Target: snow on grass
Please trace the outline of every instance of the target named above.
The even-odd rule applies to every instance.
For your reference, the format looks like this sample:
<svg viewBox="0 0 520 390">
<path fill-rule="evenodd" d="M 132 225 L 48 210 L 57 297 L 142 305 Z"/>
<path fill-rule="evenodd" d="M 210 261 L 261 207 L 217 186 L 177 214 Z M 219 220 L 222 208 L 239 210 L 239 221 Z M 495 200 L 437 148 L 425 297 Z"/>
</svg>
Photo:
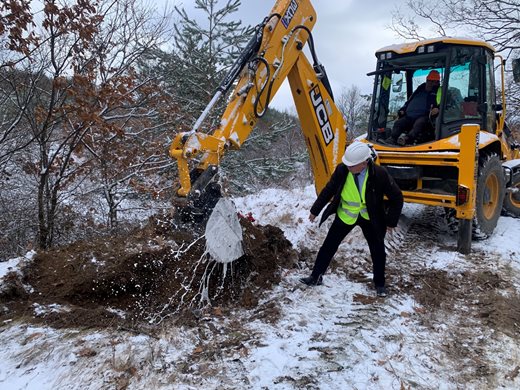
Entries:
<svg viewBox="0 0 520 390">
<path fill-rule="evenodd" d="M 160 340 L 141 335 L 131 335 L 124 332 L 91 332 L 60 330 L 22 325 L 14 325 L 8 328 L 4 328 L 1 334 L 3 339 L 1 350 L 0 377 L 0 389 L 13 390 L 37 390 L 50 389 L 70 390 L 75 389 L 88 390 L 125 388 L 146 389 L 197 388 L 195 387 L 171 386 L 173 372 L 168 372 L 168 367 L 183 359 L 193 346 L 193 336 L 174 330 Z M 133 386 L 129 386 L 131 382 L 135 382 Z"/>
<path fill-rule="evenodd" d="M 171 325 L 161 330 L 159 338 L 119 331 L 112 332 L 56 330 L 13 323 L 5 324 L 0 330 L 0 388 L 9 390 L 82 389 L 126 388 L 130 389 L 213 389 L 230 388 L 253 389 L 397 389 L 520 388 L 520 377 L 515 370 L 520 360 L 520 348 L 514 340 L 502 335 L 492 338 L 475 328 L 474 338 L 485 345 L 483 356 L 497 370 L 486 379 L 472 378 L 470 383 L 460 383 L 458 368 L 446 356 L 441 346 L 446 344 L 458 348 L 454 334 L 458 331 L 459 319 L 450 313 L 426 327 L 421 319 L 425 309 L 404 294 L 391 295 L 383 300 L 374 298 L 373 290 L 365 283 L 353 281 L 343 274 L 328 271 L 323 285 L 307 289 L 297 280 L 309 270 L 288 270 L 282 281 L 264 300 L 278 302 L 281 307 L 281 319 L 274 324 L 256 320 L 245 324 L 252 339 L 244 341 L 244 353 L 221 354 L 216 358 L 189 360 L 197 345 L 219 341 L 201 338 L 203 333 L 200 328 L 184 329 Z M 251 212 L 259 223 L 277 225 L 296 248 L 319 249 L 328 228 L 308 221 L 309 210 L 316 197 L 313 186 L 288 190 L 266 190 L 250 196 L 234 199 L 237 209 L 244 214 Z M 519 240 L 520 220 L 502 217 L 493 237 L 473 244 L 499 273 L 508 268 L 517 280 L 520 273 Z M 421 253 L 421 266 L 430 269 L 444 269 L 454 273 L 465 272 L 473 266 L 471 258 L 449 250 L 455 238 L 441 233 L 440 242 L 427 253 Z M 334 260 L 350 267 L 366 263 L 366 243 L 357 227 L 343 242 Z M 407 240 L 407 230 L 414 218 L 420 218 L 424 210 L 422 206 L 406 204 L 394 244 L 399 251 L 399 240 Z M 249 315 L 237 309 L 232 318 L 217 320 L 211 324 L 224 333 L 230 331 L 224 325 Z M 0 277 L 17 268 L 23 258 L 0 263 Z"/>
<path fill-rule="evenodd" d="M 74 357 L 71 353 L 72 347 L 71 340 L 66 340 L 62 331 L 58 331 L 47 328 L 34 327 L 23 325 L 17 325 L 3 329 L 1 334 L 2 340 L 2 362 L 0 366 L 0 387 L 13 390 L 18 389 L 36 390 L 56 388 L 57 378 L 67 377 L 71 366 L 74 362 Z M 72 389 L 81 382 L 77 381 L 60 388 L 65 389 Z M 95 377 L 89 380 L 95 382 Z"/>
<path fill-rule="evenodd" d="M 489 239 L 473 243 L 473 248 L 482 250 L 498 252 L 510 258 L 513 262 L 516 268 L 520 270 L 520 225 L 517 219 L 510 217 L 503 216 L 498 219 L 498 224 L 493 234 Z"/>
<path fill-rule="evenodd" d="M 36 255 L 36 251 L 29 251 L 25 256 L 12 259 L 2 262 L 0 262 L 0 284 L 5 275 L 13 271 L 17 271 L 19 267 L 19 264 L 24 261 L 30 261 Z"/>
<path fill-rule="evenodd" d="M 283 318 L 277 325 L 265 330 L 262 346 L 255 349 L 244 363 L 248 373 L 248 379 L 253 389 L 290 389 L 312 387 L 323 389 L 349 389 L 353 388 L 398 389 L 406 383 L 414 383 L 422 388 L 437 388 L 442 382 L 439 378 L 439 372 L 442 368 L 434 358 L 432 342 L 435 338 L 434 334 L 419 328 L 414 319 L 416 307 L 413 301 L 408 298 L 390 298 L 386 300 L 375 300 L 370 304 L 355 302 L 353 298 L 359 294 L 368 298 L 373 295 L 365 286 L 347 281 L 341 276 L 329 275 L 323 286 L 312 288 L 297 288 L 287 294 L 287 290 L 298 283 L 296 277 L 291 277 L 275 293 L 283 297 Z M 252 323 L 251 328 L 266 328 L 262 323 Z"/>
</svg>

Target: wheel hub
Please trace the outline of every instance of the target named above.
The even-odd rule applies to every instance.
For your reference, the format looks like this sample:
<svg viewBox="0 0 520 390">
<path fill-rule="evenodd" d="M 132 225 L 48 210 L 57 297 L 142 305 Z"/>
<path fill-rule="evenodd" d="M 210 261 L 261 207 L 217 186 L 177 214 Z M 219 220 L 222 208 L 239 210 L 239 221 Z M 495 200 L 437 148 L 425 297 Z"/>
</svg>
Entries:
<svg viewBox="0 0 520 390">
<path fill-rule="evenodd" d="M 491 219 L 493 216 L 498 206 L 499 188 L 499 183 L 498 179 L 495 175 L 491 175 L 486 179 L 485 186 L 485 190 L 483 196 L 483 207 L 484 215 L 486 219 Z"/>
<path fill-rule="evenodd" d="M 514 203 L 516 207 L 520 207 L 520 187 L 517 187 L 513 189 L 511 195 L 511 199 L 512 203 Z"/>
</svg>

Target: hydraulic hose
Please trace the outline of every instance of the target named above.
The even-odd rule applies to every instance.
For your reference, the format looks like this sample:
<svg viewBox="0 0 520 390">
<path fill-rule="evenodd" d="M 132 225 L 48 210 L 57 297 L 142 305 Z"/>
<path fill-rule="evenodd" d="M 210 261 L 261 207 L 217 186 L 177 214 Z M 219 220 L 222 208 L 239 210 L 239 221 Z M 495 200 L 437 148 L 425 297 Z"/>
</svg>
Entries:
<svg viewBox="0 0 520 390">
<path fill-rule="evenodd" d="M 270 71 L 269 64 L 265 58 L 261 57 L 258 57 L 254 60 L 261 62 L 265 65 L 267 72 L 267 78 L 266 78 L 269 82 L 264 84 L 261 89 L 257 95 L 253 106 L 254 110 L 254 113 L 257 118 L 260 118 L 264 116 L 267 110 L 269 103 L 271 95 L 273 80 L 270 80 Z M 258 112 L 258 105 L 267 85 L 268 85 L 267 95 L 266 100 L 266 104 L 261 113 Z"/>
</svg>

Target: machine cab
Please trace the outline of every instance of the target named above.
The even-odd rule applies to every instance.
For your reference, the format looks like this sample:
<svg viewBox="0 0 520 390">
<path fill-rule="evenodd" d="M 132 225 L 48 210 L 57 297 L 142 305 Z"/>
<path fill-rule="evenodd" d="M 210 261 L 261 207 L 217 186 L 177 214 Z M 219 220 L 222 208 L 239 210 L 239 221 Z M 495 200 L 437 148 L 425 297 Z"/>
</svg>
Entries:
<svg viewBox="0 0 520 390">
<path fill-rule="evenodd" d="M 427 76 L 431 70 L 437 70 L 441 76 L 441 83 L 435 99 L 439 109 L 439 115 L 428 116 L 428 134 L 418 143 L 428 143 L 447 138 L 459 132 L 462 124 L 474 123 L 479 124 L 482 130 L 493 133 L 497 132 L 497 111 L 501 111 L 501 106 L 496 104 L 494 76 L 494 48 L 483 41 L 448 38 L 440 38 L 414 43 L 386 47 L 376 52 L 377 60 L 376 71 L 368 75 L 375 75 L 374 91 L 369 124 L 368 139 L 373 142 L 385 144 L 389 140 L 395 122 L 399 117 L 399 111 L 417 88 L 426 81 Z"/>
</svg>

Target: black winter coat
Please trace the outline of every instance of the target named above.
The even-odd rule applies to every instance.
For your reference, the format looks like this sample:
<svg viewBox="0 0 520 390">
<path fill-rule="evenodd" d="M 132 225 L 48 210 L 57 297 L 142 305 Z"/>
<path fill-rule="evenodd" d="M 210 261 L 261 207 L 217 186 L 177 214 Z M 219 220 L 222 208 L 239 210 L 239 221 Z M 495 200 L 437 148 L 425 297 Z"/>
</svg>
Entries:
<svg viewBox="0 0 520 390">
<path fill-rule="evenodd" d="M 429 112 L 430 108 L 439 108 L 439 105 L 437 103 L 437 94 L 438 88 L 434 88 L 433 90 L 428 93 L 427 98 L 425 110 L 425 112 Z M 403 107 L 399 109 L 399 111 L 403 111 L 405 114 L 409 104 L 418 93 L 423 92 L 425 91 L 426 87 L 426 83 L 422 83 L 422 84 L 417 87 L 417 88 L 406 102 Z"/>
<path fill-rule="evenodd" d="M 367 210 L 370 220 L 381 234 L 384 237 L 387 227 L 393 227 L 397 226 L 403 205 L 403 196 L 401 191 L 393 179 L 389 174 L 385 168 L 370 162 L 368 166 L 368 176 L 365 195 Z M 310 210 L 311 214 L 318 215 L 328 202 L 330 202 L 324 212 L 320 222 L 320 225 L 331 215 L 336 213 L 341 200 L 341 193 L 347 178 L 349 171 L 346 165 L 340 163 L 336 168 L 329 181 L 322 190 Z M 386 212 L 384 198 L 385 194 L 388 199 Z"/>
</svg>

